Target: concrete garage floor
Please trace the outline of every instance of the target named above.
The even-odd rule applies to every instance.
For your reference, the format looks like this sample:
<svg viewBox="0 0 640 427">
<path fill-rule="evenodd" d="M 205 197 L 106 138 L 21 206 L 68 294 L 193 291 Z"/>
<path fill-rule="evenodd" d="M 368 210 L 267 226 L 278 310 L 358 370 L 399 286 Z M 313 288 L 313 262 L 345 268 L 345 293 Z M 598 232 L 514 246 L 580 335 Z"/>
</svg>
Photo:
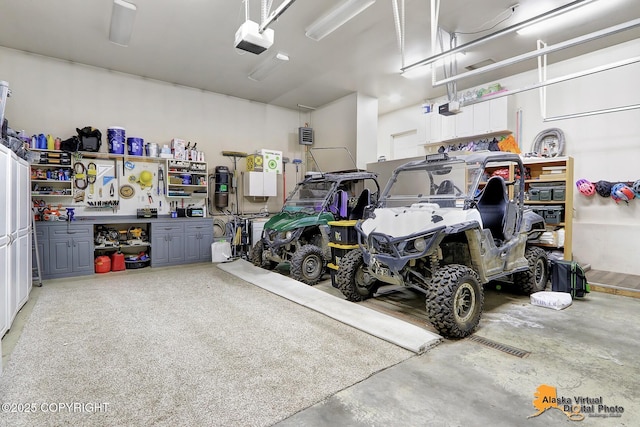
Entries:
<svg viewBox="0 0 640 427">
<path fill-rule="evenodd" d="M 489 288 L 486 292 L 485 311 L 479 328 L 472 338 L 454 341 L 446 340 L 428 351 L 378 372 L 275 424 L 281 426 L 478 426 L 568 425 L 575 422 L 568 417 L 582 420 L 580 425 L 607 426 L 640 426 L 640 404 L 636 398 L 640 393 L 640 314 L 639 299 L 593 292 L 564 310 L 560 311 L 529 305 L 529 298 Z M 10 354 L 40 290 L 35 288 L 31 300 L 18 316 L 13 328 L 3 340 L 3 352 Z M 524 351 L 523 358 L 507 353 L 499 348 Z M 582 402 L 580 412 L 584 417 L 570 413 L 574 404 Z M 330 284 L 324 282 L 321 286 L 331 293 Z M 536 417 L 528 418 L 546 408 L 550 408 Z"/>
<path fill-rule="evenodd" d="M 560 404 L 559 409 L 551 408 L 536 417 L 528 418 L 539 412 L 532 404 L 540 387 L 546 385 L 540 400 L 554 392 L 557 399 L 570 399 L 573 406 L 581 398 L 598 399 L 582 407 L 583 425 L 640 426 L 640 404 L 637 399 L 640 389 L 640 363 L 637 356 L 640 349 L 640 317 L 637 299 L 593 292 L 563 311 L 531 306 L 527 298 L 489 289 L 486 293 L 485 311 L 479 328 L 473 337 L 457 341 L 447 340 L 431 350 L 385 370 L 281 422 L 279 426 L 329 425 L 352 426 L 392 425 L 397 426 L 482 426 L 564 425 L 572 422 L 563 411 L 572 409 Z M 525 350 L 524 357 L 515 356 L 487 345 L 509 346 L 508 350 Z M 541 401 L 537 407 L 552 406 Z M 477 338 L 485 338 L 485 344 L 478 342 Z"/>
</svg>

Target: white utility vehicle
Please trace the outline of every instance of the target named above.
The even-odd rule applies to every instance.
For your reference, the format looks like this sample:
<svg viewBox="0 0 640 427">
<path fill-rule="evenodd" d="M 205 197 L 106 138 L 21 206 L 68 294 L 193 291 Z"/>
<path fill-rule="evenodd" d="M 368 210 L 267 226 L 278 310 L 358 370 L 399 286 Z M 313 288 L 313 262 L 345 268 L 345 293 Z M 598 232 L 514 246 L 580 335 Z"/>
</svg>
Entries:
<svg viewBox="0 0 640 427">
<path fill-rule="evenodd" d="M 360 301 L 373 296 L 382 285 L 410 286 L 425 293 L 427 318 L 443 336 L 458 338 L 471 334 L 478 324 L 482 313 L 484 300 L 483 285 L 492 280 L 504 278 L 511 279 L 518 288 L 528 294 L 542 290 L 546 287 L 549 269 L 546 253 L 543 249 L 528 245 L 528 240 L 538 236 L 545 228 L 544 218 L 524 207 L 524 167 L 519 155 L 503 152 L 485 152 L 450 157 L 445 153 L 426 156 L 425 160 L 407 163 L 396 169 L 376 204 L 366 208 L 363 220 L 356 224 L 360 249 L 351 251 L 341 259 L 336 278 L 336 285 L 349 301 Z"/>
</svg>

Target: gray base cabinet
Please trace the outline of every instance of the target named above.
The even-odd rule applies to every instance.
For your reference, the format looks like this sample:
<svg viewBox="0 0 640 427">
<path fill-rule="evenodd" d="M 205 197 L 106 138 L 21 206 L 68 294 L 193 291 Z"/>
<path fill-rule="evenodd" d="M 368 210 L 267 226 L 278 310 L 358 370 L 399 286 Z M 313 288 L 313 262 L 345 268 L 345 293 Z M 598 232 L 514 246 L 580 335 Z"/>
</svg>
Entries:
<svg viewBox="0 0 640 427">
<path fill-rule="evenodd" d="M 153 267 L 184 263 L 184 249 L 185 245 L 184 224 L 175 222 L 164 222 L 160 223 L 152 223 L 151 228 L 151 266 Z"/>
<path fill-rule="evenodd" d="M 189 263 L 196 262 L 205 262 L 211 260 L 211 247 L 214 238 L 213 233 L 213 229 L 211 220 L 204 220 L 197 223 L 185 224 L 185 233 L 186 237 L 185 246 L 185 262 Z"/>
<path fill-rule="evenodd" d="M 36 224 L 35 230 L 35 234 L 37 238 L 38 252 L 40 258 L 41 266 L 41 278 L 44 279 L 47 275 L 49 271 L 49 256 L 48 252 L 49 248 L 48 231 L 48 227 L 43 227 Z M 37 262 L 35 250 L 32 245 L 32 265 L 34 269 L 37 267 Z"/>
<path fill-rule="evenodd" d="M 43 279 L 49 279 L 94 274 L 95 265 L 94 225 L 108 223 L 144 224 L 150 235 L 150 244 L 148 248 L 151 259 L 151 267 L 158 267 L 211 261 L 211 246 L 214 240 L 213 231 L 213 220 L 209 218 L 166 219 L 146 221 L 138 219 L 121 219 L 117 220 L 72 222 L 71 224 L 64 222 L 36 222 L 36 229 Z M 35 250 L 32 254 L 33 266 L 36 266 Z"/>
<path fill-rule="evenodd" d="M 48 226 L 48 245 L 43 241 L 38 240 L 38 244 L 43 246 L 39 250 L 41 254 L 48 254 L 42 260 L 43 270 L 42 274 L 44 278 L 55 278 L 84 275 L 93 273 L 94 269 L 93 227 L 90 225 L 74 225 L 71 227 L 64 223 L 54 226 Z"/>
</svg>

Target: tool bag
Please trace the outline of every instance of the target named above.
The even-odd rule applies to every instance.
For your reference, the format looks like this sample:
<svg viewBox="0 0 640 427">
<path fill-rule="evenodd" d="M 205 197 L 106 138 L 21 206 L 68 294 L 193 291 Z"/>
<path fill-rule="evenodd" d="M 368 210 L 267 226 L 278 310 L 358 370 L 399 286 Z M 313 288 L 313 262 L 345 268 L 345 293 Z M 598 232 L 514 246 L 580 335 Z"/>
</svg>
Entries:
<svg viewBox="0 0 640 427">
<path fill-rule="evenodd" d="M 571 294 L 572 298 L 579 297 L 584 297 L 590 290 L 585 273 L 581 266 L 576 261 L 552 260 L 551 263 L 551 277 L 552 291 L 561 292 L 566 292 Z"/>
<path fill-rule="evenodd" d="M 98 129 L 88 126 L 81 128 L 76 128 L 77 132 L 82 144 L 82 150 L 92 152 L 99 152 L 101 145 L 101 133 Z"/>
<path fill-rule="evenodd" d="M 76 136 L 73 136 L 61 142 L 60 148 L 62 151 L 69 152 L 74 152 L 81 151 L 82 149 L 82 143 L 80 139 Z"/>
</svg>

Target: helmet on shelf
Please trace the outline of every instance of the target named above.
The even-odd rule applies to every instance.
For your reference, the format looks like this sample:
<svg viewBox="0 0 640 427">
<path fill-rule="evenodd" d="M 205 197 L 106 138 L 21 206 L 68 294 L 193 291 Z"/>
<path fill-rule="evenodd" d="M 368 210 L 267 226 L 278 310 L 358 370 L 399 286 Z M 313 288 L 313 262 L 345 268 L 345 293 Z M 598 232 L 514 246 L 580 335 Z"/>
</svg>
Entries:
<svg viewBox="0 0 640 427">
<path fill-rule="evenodd" d="M 638 180 L 636 180 L 631 187 L 634 192 L 636 196 L 640 198 L 640 179 Z"/>
<path fill-rule="evenodd" d="M 577 189 L 578 187 L 579 192 L 586 196 L 593 196 L 596 192 L 596 188 L 594 184 L 589 181 L 585 179 L 579 179 L 576 183 Z"/>
<path fill-rule="evenodd" d="M 612 186 L 611 192 L 611 196 L 616 202 L 623 201 L 627 202 L 635 198 L 635 194 L 632 189 L 627 186 L 626 184 L 622 183 L 618 183 Z"/>
<path fill-rule="evenodd" d="M 596 181 L 595 186 L 596 192 L 602 197 L 610 197 L 611 193 L 612 183 L 611 183 L 607 181 L 601 180 L 597 182 Z"/>
</svg>

